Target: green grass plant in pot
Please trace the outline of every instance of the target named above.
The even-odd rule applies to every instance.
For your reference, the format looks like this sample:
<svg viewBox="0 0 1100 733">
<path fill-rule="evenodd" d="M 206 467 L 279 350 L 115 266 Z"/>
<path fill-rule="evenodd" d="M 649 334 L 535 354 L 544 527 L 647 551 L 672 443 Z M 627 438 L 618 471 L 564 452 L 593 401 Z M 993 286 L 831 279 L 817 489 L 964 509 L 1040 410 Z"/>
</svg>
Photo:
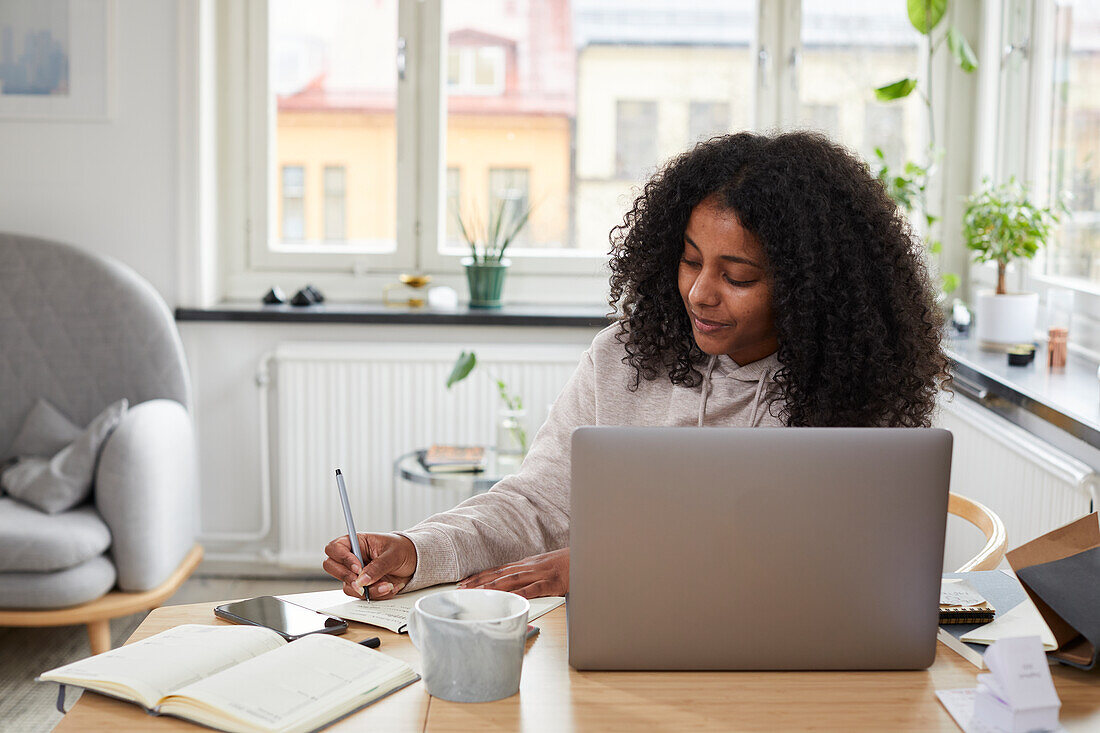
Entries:
<svg viewBox="0 0 1100 733">
<path fill-rule="evenodd" d="M 488 222 L 483 222 L 477 215 L 465 216 L 457 210 L 455 214 L 462 237 L 470 249 L 470 256 L 462 259 L 466 271 L 471 307 L 480 308 L 496 308 L 501 306 L 501 299 L 505 278 L 510 262 L 503 254 L 527 224 L 531 211 L 530 206 L 522 210 L 507 205 L 509 201 L 502 199 L 496 210 L 490 212 Z"/>
<path fill-rule="evenodd" d="M 975 335 L 984 349 L 1003 351 L 1014 344 L 1034 342 L 1040 296 L 1034 292 L 1008 292 L 1006 285 L 1006 268 L 1012 261 L 1032 258 L 1047 240 L 1054 225 L 1060 220 L 1059 211 L 1066 211 L 1063 203 L 1054 208 L 1037 206 L 1029 197 L 1027 189 L 1012 177 L 1008 182 L 995 186 L 986 178 L 982 188 L 967 199 L 963 223 L 964 241 L 978 263 L 995 262 L 997 266 L 997 284 L 995 290 L 978 291 L 975 300 Z"/>
</svg>

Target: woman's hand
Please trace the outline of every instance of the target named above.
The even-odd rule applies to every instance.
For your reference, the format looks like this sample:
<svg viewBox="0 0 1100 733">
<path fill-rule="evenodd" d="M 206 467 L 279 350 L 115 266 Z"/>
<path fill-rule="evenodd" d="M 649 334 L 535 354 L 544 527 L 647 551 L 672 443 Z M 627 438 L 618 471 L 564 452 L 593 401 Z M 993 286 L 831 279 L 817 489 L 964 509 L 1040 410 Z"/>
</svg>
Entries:
<svg viewBox="0 0 1100 733">
<path fill-rule="evenodd" d="M 459 583 L 459 588 L 482 588 L 514 592 L 526 598 L 534 598 L 548 596 L 562 596 L 568 592 L 569 580 L 569 547 L 529 557 L 523 560 L 473 574 Z"/>
<path fill-rule="evenodd" d="M 403 589 L 415 572 L 417 565 L 417 556 L 414 544 L 406 537 L 395 534 L 359 533 L 358 539 L 366 567 L 362 569 L 352 550 L 347 534 L 329 542 L 325 549 L 327 557 L 322 566 L 327 573 L 345 584 L 343 589 L 346 594 L 358 598 L 363 598 L 362 588 L 368 588 L 370 599 L 379 600 L 393 597 Z"/>
</svg>

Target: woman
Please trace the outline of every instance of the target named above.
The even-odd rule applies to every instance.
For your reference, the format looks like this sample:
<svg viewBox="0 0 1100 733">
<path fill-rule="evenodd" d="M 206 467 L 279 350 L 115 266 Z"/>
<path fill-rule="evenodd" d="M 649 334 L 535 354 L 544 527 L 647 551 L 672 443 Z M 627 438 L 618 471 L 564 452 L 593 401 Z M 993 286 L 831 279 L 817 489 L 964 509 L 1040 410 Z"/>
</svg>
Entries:
<svg viewBox="0 0 1100 733">
<path fill-rule="evenodd" d="M 571 431 L 579 425 L 804 426 L 929 426 L 938 386 L 948 377 L 940 343 L 941 321 L 919 247 L 902 215 L 863 163 L 819 134 L 799 132 L 770 136 L 742 133 L 711 139 L 672 160 L 647 183 L 622 224 L 612 231 L 610 304 L 621 314 L 617 322 L 597 335 L 534 441 L 519 473 L 501 480 L 493 489 L 400 533 L 359 535 L 368 567 L 359 568 L 346 536 L 328 543 L 324 570 L 344 582 L 345 593 L 356 596 L 368 585 L 370 598 L 387 598 L 401 591 L 462 579 L 460 585 L 513 591 L 530 598 L 568 592 L 569 454 Z"/>
</svg>

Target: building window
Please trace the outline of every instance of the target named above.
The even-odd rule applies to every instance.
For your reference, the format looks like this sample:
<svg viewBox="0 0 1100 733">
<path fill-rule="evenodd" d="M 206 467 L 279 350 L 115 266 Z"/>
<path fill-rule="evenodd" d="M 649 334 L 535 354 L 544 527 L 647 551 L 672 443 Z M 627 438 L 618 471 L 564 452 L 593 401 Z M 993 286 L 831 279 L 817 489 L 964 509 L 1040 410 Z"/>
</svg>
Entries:
<svg viewBox="0 0 1100 733">
<path fill-rule="evenodd" d="M 286 241 L 302 241 L 305 236 L 305 169 L 301 166 L 282 166 L 282 215 L 281 238 Z"/>
<path fill-rule="evenodd" d="M 617 178 L 641 181 L 657 166 L 657 128 L 658 106 L 656 101 L 636 101 L 620 100 L 616 102 L 615 123 L 615 170 Z"/>
<path fill-rule="evenodd" d="M 506 49 L 501 46 L 452 46 L 448 51 L 447 83 L 448 93 L 459 95 L 498 95 L 504 93 L 506 77 Z M 452 34 L 452 44 L 456 40 Z"/>
<path fill-rule="evenodd" d="M 492 217 L 500 216 L 502 229 L 506 231 L 523 217 L 529 206 L 529 173 L 528 169 L 510 168 L 491 168 L 489 174 L 489 211 Z M 515 244 L 522 244 L 530 237 L 526 226 L 516 238 Z"/>
<path fill-rule="evenodd" d="M 728 102 L 699 101 L 691 101 L 689 106 L 688 145 L 719 135 L 729 132 L 730 128 L 730 106 Z"/>
<path fill-rule="evenodd" d="M 324 171 L 324 235 L 326 240 L 346 240 L 346 170 L 344 166 L 325 166 Z"/>
</svg>

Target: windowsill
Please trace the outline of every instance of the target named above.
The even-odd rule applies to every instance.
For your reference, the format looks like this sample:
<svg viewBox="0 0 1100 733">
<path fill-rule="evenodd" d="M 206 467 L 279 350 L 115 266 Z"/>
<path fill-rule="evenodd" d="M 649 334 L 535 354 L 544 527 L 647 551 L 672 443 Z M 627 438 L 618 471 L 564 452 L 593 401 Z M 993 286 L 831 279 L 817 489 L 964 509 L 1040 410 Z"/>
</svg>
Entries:
<svg viewBox="0 0 1100 733">
<path fill-rule="evenodd" d="M 953 389 L 1035 434 L 1100 471 L 1100 381 L 1097 377 L 1097 364 L 1070 351 L 1065 369 L 1053 370 L 1047 367 L 1046 344 L 1039 343 L 1034 361 L 1025 367 L 1008 366 L 1006 354 L 981 350 L 974 340 L 949 338 L 944 344 L 955 378 Z"/>
<path fill-rule="evenodd" d="M 608 326 L 607 306 L 530 304 L 507 304 L 499 308 L 472 308 L 463 304 L 452 310 L 387 306 L 379 303 L 327 303 L 309 306 L 271 305 L 244 303 L 224 303 L 208 308 L 176 308 L 175 319 L 180 322 L 259 322 L 263 323 L 440 325 L 602 328 Z"/>
</svg>

